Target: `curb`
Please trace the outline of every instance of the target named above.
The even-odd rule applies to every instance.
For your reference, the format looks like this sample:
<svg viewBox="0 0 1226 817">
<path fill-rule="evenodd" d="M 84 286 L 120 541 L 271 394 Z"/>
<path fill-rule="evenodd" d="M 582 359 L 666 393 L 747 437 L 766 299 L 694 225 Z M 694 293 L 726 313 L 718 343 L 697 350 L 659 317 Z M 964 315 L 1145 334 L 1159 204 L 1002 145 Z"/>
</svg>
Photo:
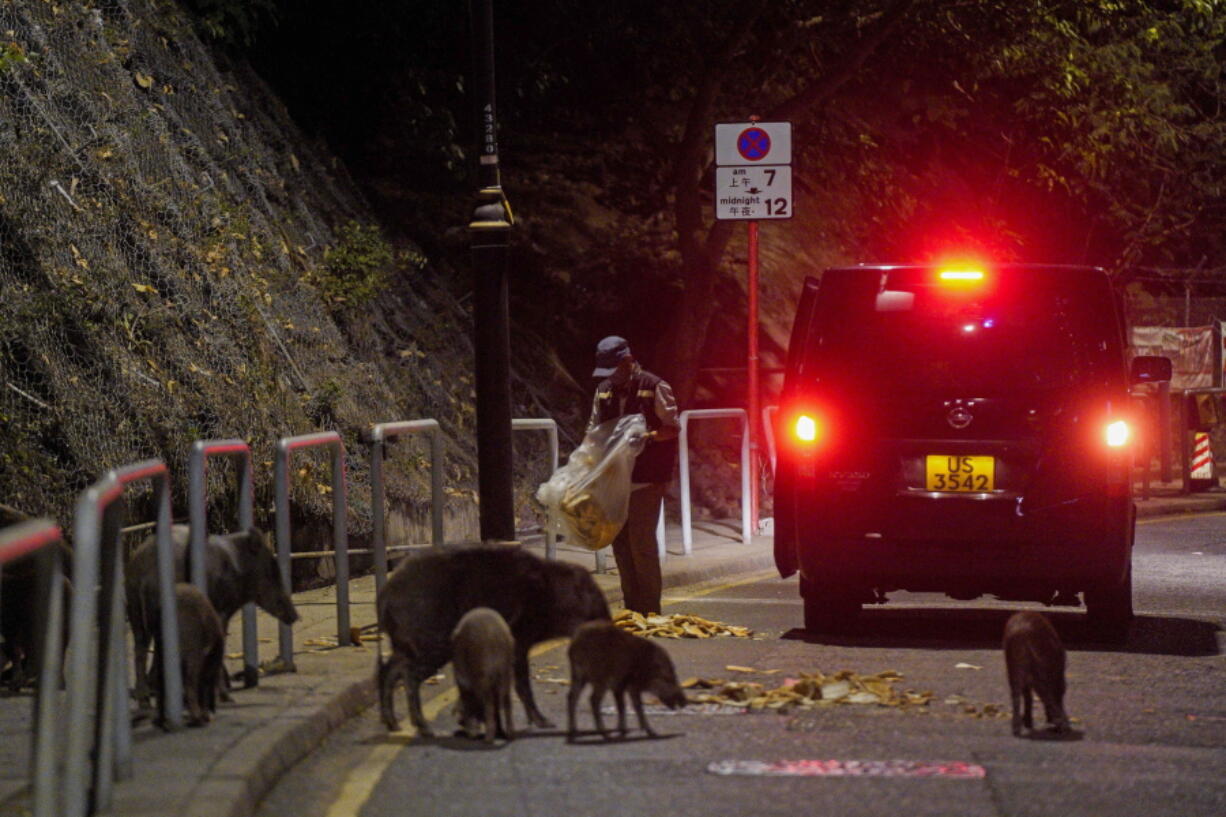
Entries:
<svg viewBox="0 0 1226 817">
<path fill-rule="evenodd" d="M 317 748 L 334 730 L 376 702 L 373 678 L 345 680 L 324 684 L 311 695 L 328 699 L 321 705 L 302 705 L 243 738 L 216 765 L 200 783 L 193 794 L 192 803 L 181 817 L 251 817 L 258 803 L 287 771 Z"/>
<path fill-rule="evenodd" d="M 1179 516 L 1200 513 L 1209 513 L 1226 510 L 1226 496 L 1221 497 L 1189 498 L 1164 501 L 1156 505 L 1143 505 L 1137 502 L 1137 518 L 1147 518 L 1165 516 Z"/>
</svg>

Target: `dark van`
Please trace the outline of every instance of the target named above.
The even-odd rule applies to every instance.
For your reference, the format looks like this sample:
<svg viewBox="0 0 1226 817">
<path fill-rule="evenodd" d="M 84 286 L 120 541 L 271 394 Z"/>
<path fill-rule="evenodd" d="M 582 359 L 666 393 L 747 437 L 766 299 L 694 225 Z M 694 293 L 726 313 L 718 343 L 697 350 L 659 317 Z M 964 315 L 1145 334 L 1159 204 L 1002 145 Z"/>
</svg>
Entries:
<svg viewBox="0 0 1226 817">
<path fill-rule="evenodd" d="M 835 630 L 850 622 L 864 603 L 884 603 L 892 590 L 942 592 L 962 601 L 989 594 L 1004 600 L 1076 605 L 1080 593 L 1097 633 L 1113 640 L 1125 639 L 1132 616 L 1131 556 L 1136 521 L 1131 486 L 1129 392 L 1132 384 L 1171 378 L 1169 359 L 1130 356 L 1121 299 L 1102 269 L 1070 266 L 1004 265 L 993 267 L 880 266 L 831 269 L 806 281 L 791 335 L 785 383 L 777 419 L 778 459 L 775 494 L 775 562 L 783 577 L 799 571 L 806 629 Z"/>
</svg>

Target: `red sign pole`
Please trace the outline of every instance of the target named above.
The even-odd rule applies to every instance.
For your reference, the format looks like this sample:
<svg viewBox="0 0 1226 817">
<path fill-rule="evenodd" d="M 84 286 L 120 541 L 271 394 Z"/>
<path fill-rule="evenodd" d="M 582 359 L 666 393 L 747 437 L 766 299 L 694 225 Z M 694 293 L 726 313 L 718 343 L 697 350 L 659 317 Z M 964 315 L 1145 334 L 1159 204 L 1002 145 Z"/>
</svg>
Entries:
<svg viewBox="0 0 1226 817">
<path fill-rule="evenodd" d="M 752 219 L 748 224 L 748 346 L 747 363 L 748 413 L 747 432 L 749 436 L 750 494 L 750 509 L 751 531 L 756 534 L 759 528 L 759 419 L 760 415 L 759 398 L 758 298 L 758 222 Z"/>
</svg>

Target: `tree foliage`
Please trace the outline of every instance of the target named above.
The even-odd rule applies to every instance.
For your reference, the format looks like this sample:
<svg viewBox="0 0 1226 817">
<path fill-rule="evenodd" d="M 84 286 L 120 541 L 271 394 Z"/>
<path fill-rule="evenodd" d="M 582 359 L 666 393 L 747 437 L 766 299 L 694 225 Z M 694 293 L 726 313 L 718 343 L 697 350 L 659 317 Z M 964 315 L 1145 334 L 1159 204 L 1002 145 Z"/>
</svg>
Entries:
<svg viewBox="0 0 1226 817">
<path fill-rule="evenodd" d="M 924 260 L 955 247 L 1018 260 L 1220 268 L 1226 265 L 1226 162 L 1222 64 L 1226 59 L 1226 7 L 1211 0 L 722 0 L 680 4 L 637 0 L 581 4 L 565 0 L 526 0 L 495 6 L 500 113 L 504 149 L 565 173 L 581 166 L 558 145 L 583 144 L 590 179 L 625 218 L 602 248 L 609 257 L 578 279 L 567 269 L 575 304 L 626 304 L 627 277 L 604 270 L 630 270 L 648 293 L 645 322 L 670 328 L 661 342 L 673 364 L 667 373 L 685 395 L 703 358 L 708 325 L 727 291 L 729 224 L 712 221 L 712 129 L 716 121 L 743 121 L 751 114 L 794 121 L 797 193 L 814 212 L 831 260 Z M 381 183 L 463 195 L 470 127 L 467 4 L 282 2 L 276 34 L 256 44 L 255 60 L 287 94 L 293 110 Z M 316 60 L 285 59 L 296 51 Z"/>
</svg>

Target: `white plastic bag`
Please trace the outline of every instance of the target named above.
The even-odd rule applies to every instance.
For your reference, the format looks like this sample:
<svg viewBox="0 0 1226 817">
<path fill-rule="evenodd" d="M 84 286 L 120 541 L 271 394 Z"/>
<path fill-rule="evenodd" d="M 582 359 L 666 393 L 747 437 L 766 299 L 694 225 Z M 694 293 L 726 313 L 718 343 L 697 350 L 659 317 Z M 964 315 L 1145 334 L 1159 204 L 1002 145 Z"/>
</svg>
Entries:
<svg viewBox="0 0 1226 817">
<path fill-rule="evenodd" d="M 566 537 L 567 541 L 596 551 L 610 545 L 626 521 L 631 490 L 631 475 L 636 457 L 643 448 L 647 426 L 643 414 L 632 414 L 608 421 L 593 428 L 569 457 L 567 463 L 556 470 L 549 480 L 539 486 L 536 497 L 546 510 L 549 529 Z"/>
</svg>

